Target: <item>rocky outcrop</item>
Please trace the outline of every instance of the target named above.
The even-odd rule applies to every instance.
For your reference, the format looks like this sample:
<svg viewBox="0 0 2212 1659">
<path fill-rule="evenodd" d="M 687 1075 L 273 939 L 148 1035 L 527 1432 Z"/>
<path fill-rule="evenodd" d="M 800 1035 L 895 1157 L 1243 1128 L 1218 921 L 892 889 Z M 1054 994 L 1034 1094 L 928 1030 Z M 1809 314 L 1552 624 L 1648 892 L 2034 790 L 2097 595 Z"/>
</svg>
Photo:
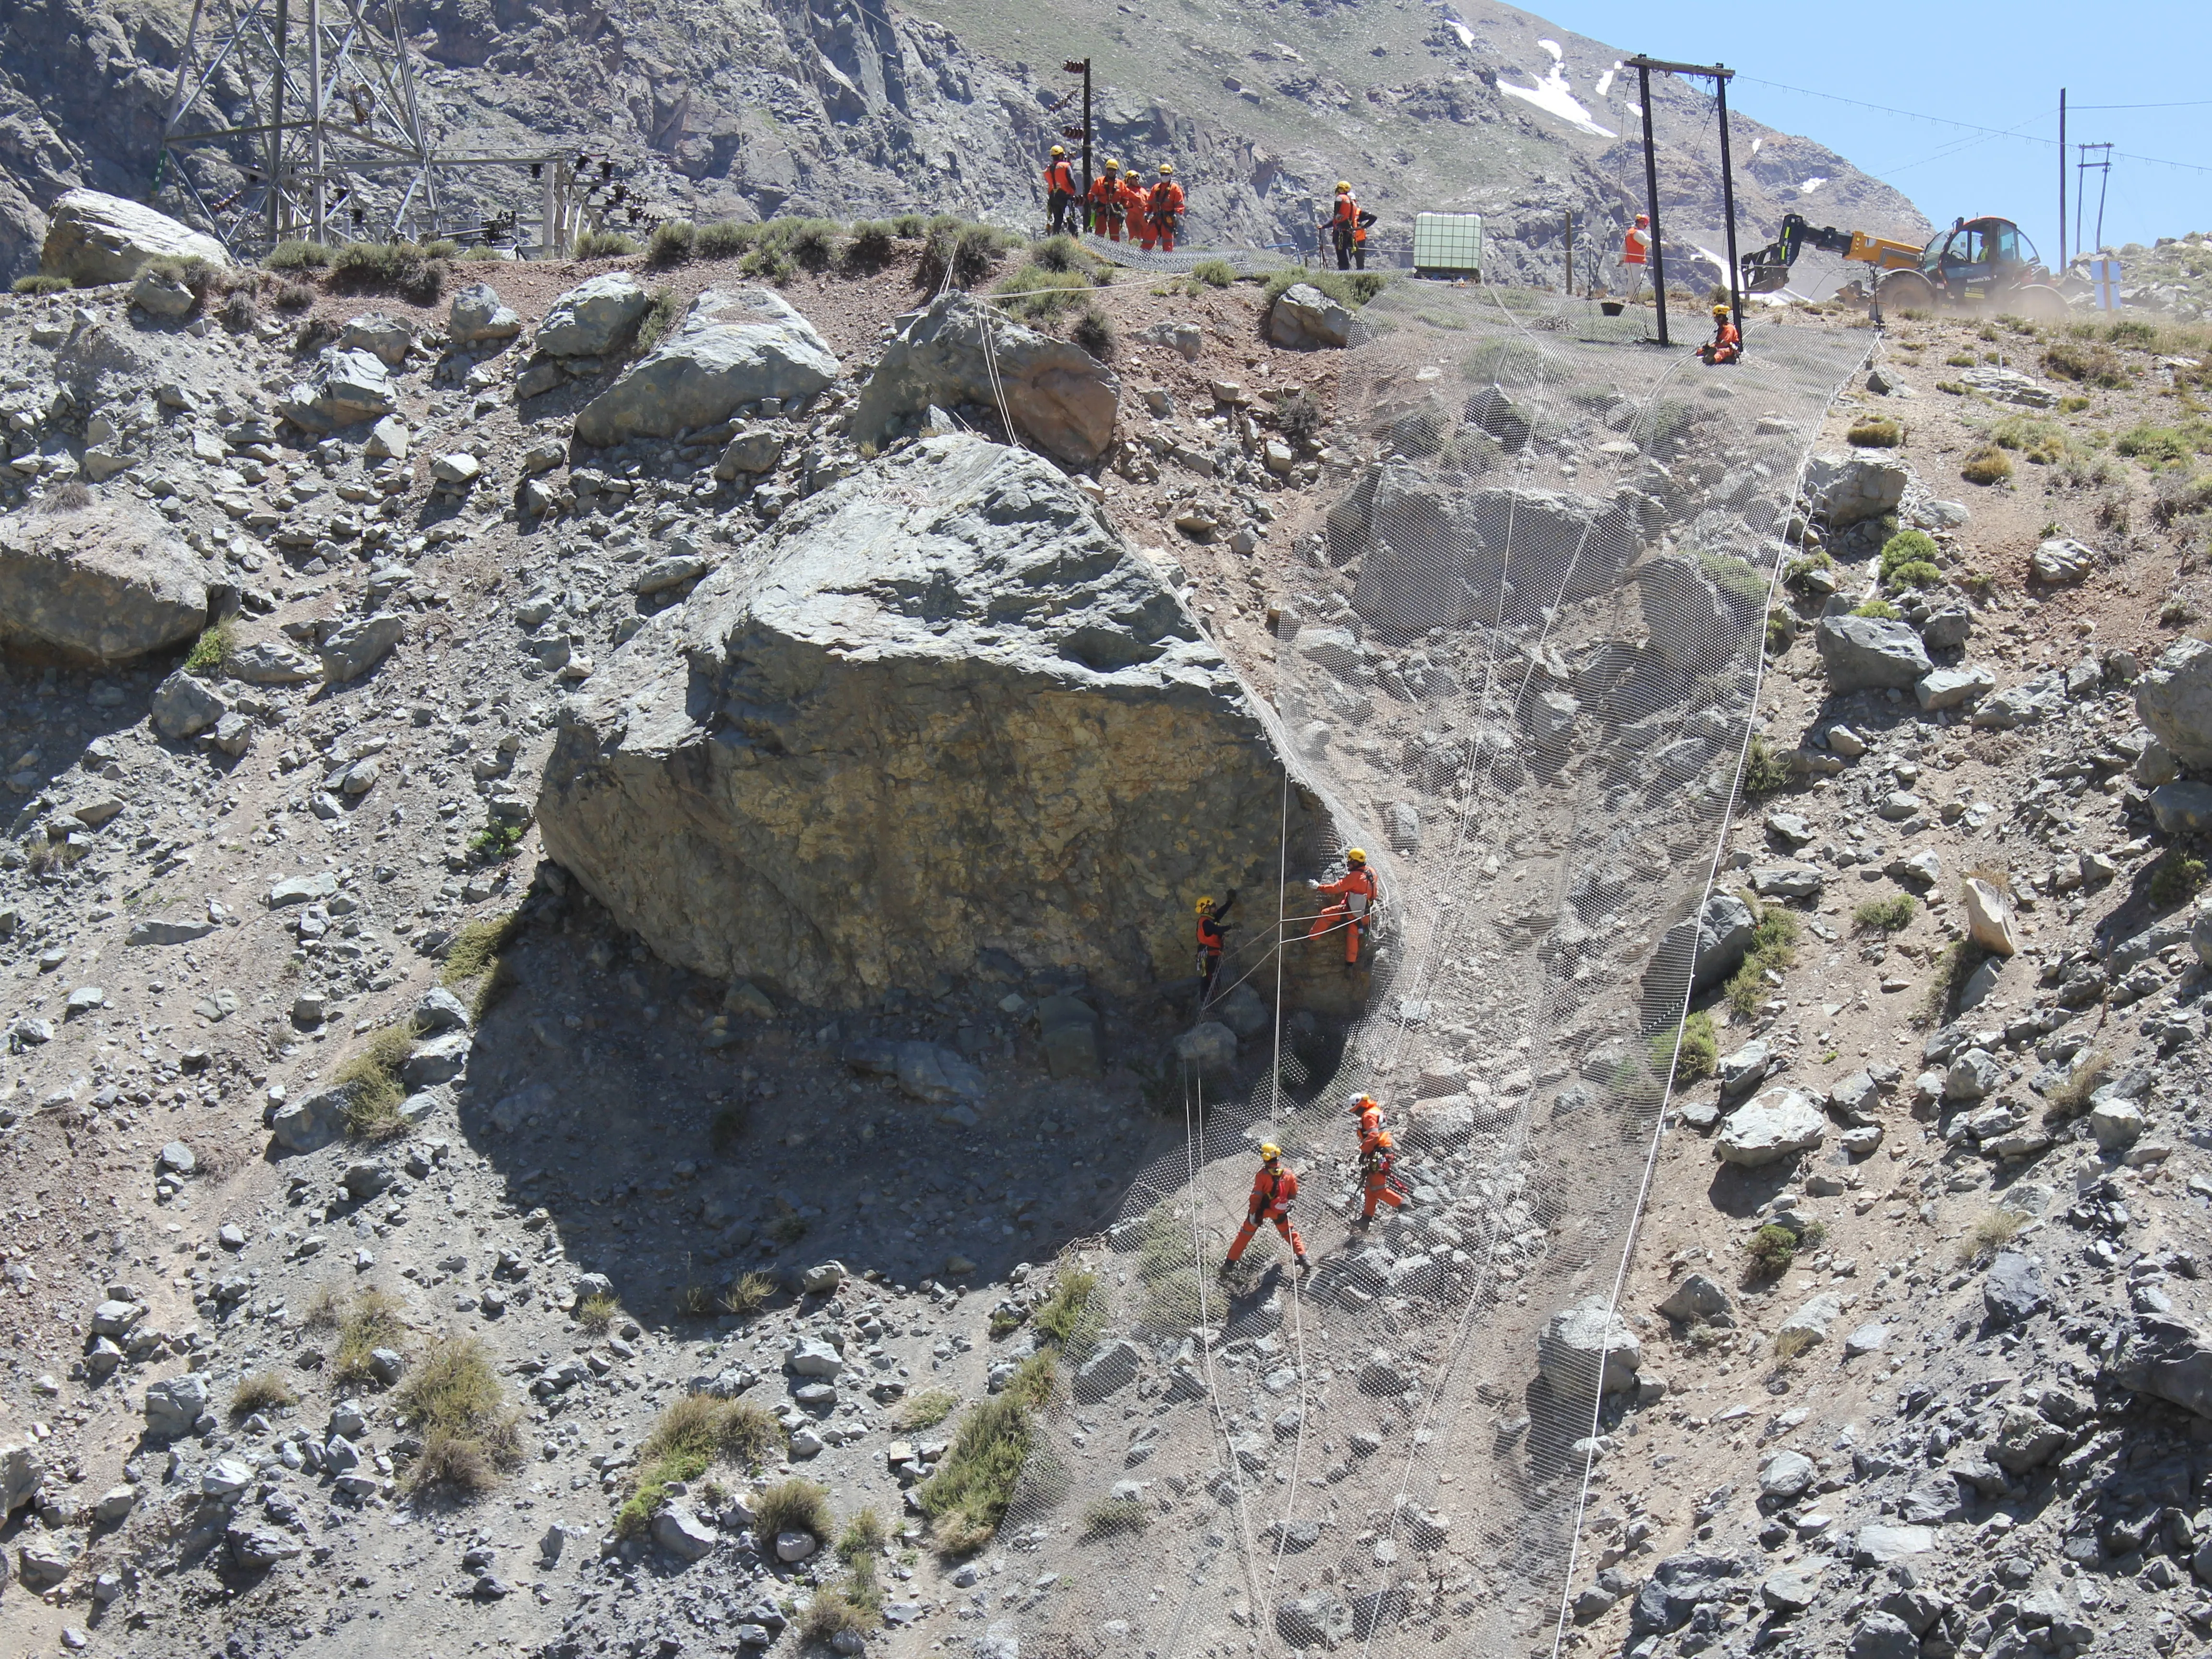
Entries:
<svg viewBox="0 0 2212 1659">
<path fill-rule="evenodd" d="M 1805 489 L 1808 498 L 1832 530 L 1839 532 L 1893 512 L 1900 503 L 1911 475 L 1903 465 L 1854 455 L 1821 453 L 1812 457 L 1806 468 Z"/>
<path fill-rule="evenodd" d="M 558 296 L 541 322 L 532 341 L 537 350 L 556 358 L 596 356 L 614 345 L 640 320 L 651 301 L 646 289 L 628 273 L 613 272 L 592 278 Z"/>
<path fill-rule="evenodd" d="M 131 498 L 118 496 L 75 511 L 13 516 L 0 526 L 0 636 L 14 647 L 79 662 L 127 659 L 191 639 L 207 624 L 209 605 L 205 567 L 163 518 Z"/>
<path fill-rule="evenodd" d="M 538 804 L 546 849 L 664 958 L 720 978 L 744 977 L 817 1005 L 851 1006 L 943 972 L 966 974 L 994 951 L 1030 966 L 1080 966 L 1102 989 L 1126 994 L 1189 971 L 1182 921 L 1190 894 L 1273 878 L 1283 775 L 1270 728 L 1226 662 L 1160 581 L 1058 471 L 1039 459 L 969 435 L 931 438 L 832 487 L 784 516 L 752 559 L 719 568 L 668 621 L 649 624 L 617 653 L 565 713 Z M 1295 788 L 1288 809 L 1294 869 L 1321 810 Z"/>
<path fill-rule="evenodd" d="M 679 329 L 579 412 L 575 436 L 588 445 L 605 446 L 637 436 L 673 437 L 680 431 L 721 422 L 741 405 L 769 397 L 792 402 L 825 389 L 837 377 L 838 361 L 808 320 L 771 290 L 752 287 L 730 294 L 709 289 L 696 296 Z"/>
<path fill-rule="evenodd" d="M 902 418 L 964 403 L 1004 408 L 1016 434 L 1068 466 L 1085 467 L 1098 459 L 1110 441 L 1118 408 L 1119 382 L 1111 372 L 1077 345 L 1039 334 L 1001 314 L 988 302 L 960 291 L 948 291 L 909 319 L 884 353 L 854 408 L 848 428 L 857 441 L 880 443 L 902 428 Z"/>
<path fill-rule="evenodd" d="M 1838 695 L 1863 690 L 1911 689 L 1932 671 L 1932 665 L 1921 638 L 1907 623 L 1846 614 L 1823 617 L 1816 629 L 1815 641 L 1832 691 Z"/>
<path fill-rule="evenodd" d="M 1267 319 L 1268 337 L 1277 343 L 1293 349 L 1316 349 L 1347 346 L 1353 320 L 1352 311 L 1308 283 L 1292 284 L 1278 295 L 1270 308 Z"/>
<path fill-rule="evenodd" d="M 2137 710 L 2145 725 L 2183 766 L 2199 770 L 2212 769 L 2212 643 L 2187 636 L 2175 642 L 2141 678 L 2135 692 Z"/>
<path fill-rule="evenodd" d="M 85 286 L 133 281 L 149 263 L 161 258 L 196 259 L 218 269 L 231 264 L 223 245 L 147 206 L 88 189 L 65 191 L 51 210 L 40 261 L 40 271 Z"/>
</svg>

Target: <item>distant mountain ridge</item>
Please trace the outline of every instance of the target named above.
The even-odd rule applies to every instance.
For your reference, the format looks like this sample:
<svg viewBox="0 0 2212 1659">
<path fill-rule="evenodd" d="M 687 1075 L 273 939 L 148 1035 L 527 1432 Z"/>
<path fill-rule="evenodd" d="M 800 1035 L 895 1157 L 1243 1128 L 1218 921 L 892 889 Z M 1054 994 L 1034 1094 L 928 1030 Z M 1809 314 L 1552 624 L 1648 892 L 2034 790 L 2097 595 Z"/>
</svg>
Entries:
<svg viewBox="0 0 2212 1659">
<path fill-rule="evenodd" d="M 653 209 L 704 218 L 952 210 L 1037 228 L 1042 153 L 1076 113 L 1064 59 L 1093 59 L 1099 149 L 1151 172 L 1171 158 L 1190 193 L 1193 239 L 1201 243 L 1308 246 L 1336 177 L 1354 180 L 1386 246 L 1402 243 L 1413 211 L 1476 209 L 1488 216 L 1490 274 L 1504 281 L 1558 281 L 1568 210 L 1609 250 L 1644 192 L 1634 72 L 1618 69 L 1622 52 L 1510 7 L 1393 0 L 1287 0 L 1248 8 L 1187 0 L 1067 0 L 1048 12 L 1023 0 L 922 0 L 903 10 L 868 0 L 404 0 L 401 15 L 422 60 L 422 100 L 442 141 L 459 154 L 575 146 L 613 155 L 635 193 Z M 47 205 L 76 183 L 144 199 L 155 177 L 159 135 L 189 12 L 183 0 L 11 0 L 0 48 L 0 269 L 13 276 L 34 267 Z M 1910 238 L 1928 231 L 1911 202 L 1823 147 L 1737 116 L 1735 125 L 1740 239 L 1762 244 L 1787 210 Z M 1707 90 L 1664 76 L 1654 81 L 1665 228 L 1680 246 L 1721 247 L 1718 155 Z M 452 193 L 471 209 L 535 210 L 527 181 L 496 173 L 455 179 Z"/>
</svg>

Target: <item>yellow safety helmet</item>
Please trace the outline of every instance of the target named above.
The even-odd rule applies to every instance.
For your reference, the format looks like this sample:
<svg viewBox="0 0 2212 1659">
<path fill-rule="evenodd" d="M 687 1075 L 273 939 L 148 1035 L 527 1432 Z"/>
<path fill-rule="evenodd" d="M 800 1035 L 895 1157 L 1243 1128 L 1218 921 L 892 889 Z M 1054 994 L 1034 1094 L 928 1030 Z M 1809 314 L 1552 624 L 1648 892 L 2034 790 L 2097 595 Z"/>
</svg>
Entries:
<svg viewBox="0 0 2212 1659">
<path fill-rule="evenodd" d="M 1730 314 L 1730 307 L 1724 303 L 1717 303 L 1711 307 L 1711 314 L 1717 318 L 1724 317 Z"/>
<path fill-rule="evenodd" d="M 1163 177 L 1173 176 L 1174 169 L 1172 163 L 1162 163 L 1159 171 Z"/>
<path fill-rule="evenodd" d="M 1109 157 L 1104 160 L 1103 163 L 1103 171 L 1118 171 L 1120 164 L 1116 159 Z"/>
<path fill-rule="evenodd" d="M 1346 855 L 1348 863 L 1352 866 L 1362 866 L 1366 862 L 1367 855 L 1362 848 L 1354 847 L 1348 849 Z"/>
<path fill-rule="evenodd" d="M 1272 1143 L 1263 1143 L 1259 1150 L 1264 1162 L 1273 1162 L 1281 1157 L 1281 1148 Z"/>
<path fill-rule="evenodd" d="M 1053 158 L 1063 158 L 1066 153 L 1064 147 L 1059 144 L 1055 144 L 1051 147 L 1050 154 Z"/>
<path fill-rule="evenodd" d="M 1201 896 L 1196 902 L 1196 913 L 1202 915 L 1211 912 L 1215 907 L 1215 901 L 1210 896 Z"/>
<path fill-rule="evenodd" d="M 1339 194 L 1351 193 L 1352 186 L 1348 181 L 1340 180 L 1335 186 L 1335 191 Z"/>
</svg>

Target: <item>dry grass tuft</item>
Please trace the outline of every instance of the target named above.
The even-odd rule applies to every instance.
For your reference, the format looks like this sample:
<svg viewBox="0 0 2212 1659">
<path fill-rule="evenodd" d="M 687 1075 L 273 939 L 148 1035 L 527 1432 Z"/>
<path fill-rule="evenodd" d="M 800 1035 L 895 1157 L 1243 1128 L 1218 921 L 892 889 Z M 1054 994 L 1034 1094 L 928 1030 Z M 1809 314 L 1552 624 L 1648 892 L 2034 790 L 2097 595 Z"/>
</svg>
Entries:
<svg viewBox="0 0 2212 1659">
<path fill-rule="evenodd" d="M 422 1432 L 424 1450 L 410 1469 L 406 1482 L 410 1492 L 445 1491 L 461 1496 L 476 1496 L 491 1487 L 498 1472 L 516 1467 L 522 1460 L 515 1415 L 509 1408 L 487 1349 L 475 1338 L 447 1336 L 434 1344 L 416 1362 L 399 1392 L 399 1406 Z"/>
<path fill-rule="evenodd" d="M 273 1370 L 264 1370 L 246 1375 L 234 1386 L 228 1406 L 229 1415 L 237 1418 L 285 1408 L 296 1404 L 299 1397 L 280 1374 Z"/>
</svg>

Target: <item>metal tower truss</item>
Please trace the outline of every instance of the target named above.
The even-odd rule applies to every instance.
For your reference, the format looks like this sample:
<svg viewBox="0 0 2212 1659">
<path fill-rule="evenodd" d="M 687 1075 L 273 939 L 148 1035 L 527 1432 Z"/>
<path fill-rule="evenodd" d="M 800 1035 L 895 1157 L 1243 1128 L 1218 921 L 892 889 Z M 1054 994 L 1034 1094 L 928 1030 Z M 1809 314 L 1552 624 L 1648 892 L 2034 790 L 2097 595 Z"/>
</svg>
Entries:
<svg viewBox="0 0 2212 1659">
<path fill-rule="evenodd" d="M 398 239 L 407 234 L 437 234 L 440 214 L 434 142 L 420 106 L 396 0 L 196 0 L 162 139 L 162 163 L 205 221 L 234 251 L 264 249 L 287 237 Z"/>
</svg>

